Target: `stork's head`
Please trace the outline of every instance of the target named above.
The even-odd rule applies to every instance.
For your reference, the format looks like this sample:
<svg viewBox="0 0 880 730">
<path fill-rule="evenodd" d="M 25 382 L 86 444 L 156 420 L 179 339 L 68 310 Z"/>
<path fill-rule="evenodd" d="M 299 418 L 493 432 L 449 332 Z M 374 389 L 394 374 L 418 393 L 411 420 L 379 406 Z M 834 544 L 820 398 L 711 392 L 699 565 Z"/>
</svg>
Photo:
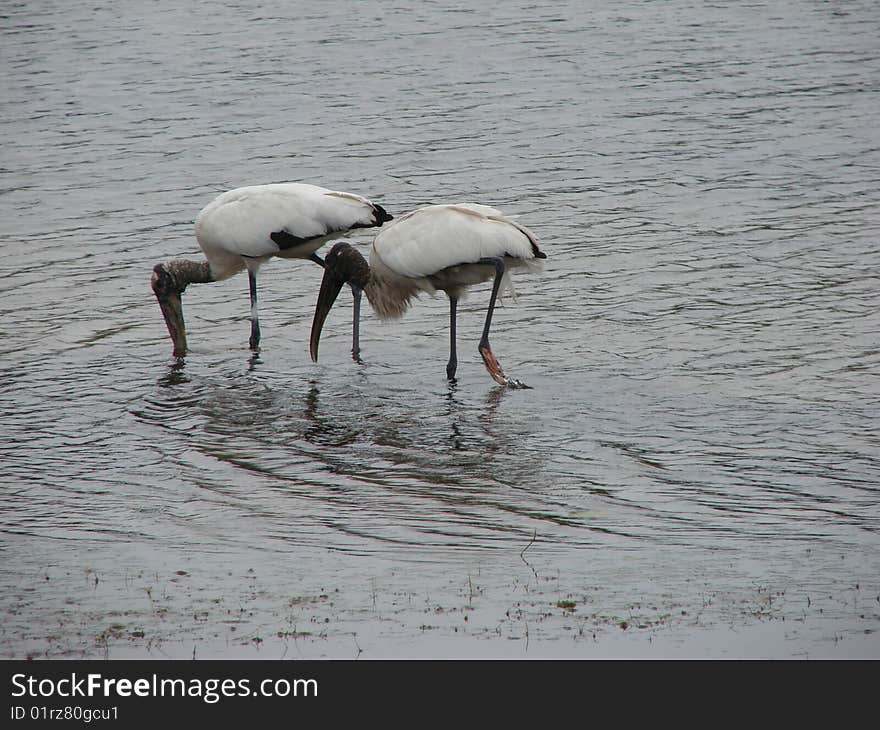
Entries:
<svg viewBox="0 0 880 730">
<path fill-rule="evenodd" d="M 187 347 L 186 333 L 182 310 L 181 293 L 185 287 L 180 285 L 174 276 L 172 261 L 164 264 L 158 264 L 154 267 L 151 279 L 151 286 L 162 311 L 170 337 L 173 343 L 173 353 L 175 357 L 181 357 L 186 353 Z"/>
<path fill-rule="evenodd" d="M 325 259 L 325 280 L 330 272 L 335 278 L 363 289 L 369 281 L 370 273 L 369 265 L 362 255 L 347 242 L 338 242 L 331 249 Z"/>
<path fill-rule="evenodd" d="M 320 337 L 325 320 L 344 284 L 348 283 L 360 289 L 364 289 L 370 281 L 370 268 L 363 256 L 348 243 L 340 242 L 333 246 L 324 261 L 325 270 L 317 300 L 310 337 L 310 352 L 312 360 L 316 362 Z"/>
</svg>

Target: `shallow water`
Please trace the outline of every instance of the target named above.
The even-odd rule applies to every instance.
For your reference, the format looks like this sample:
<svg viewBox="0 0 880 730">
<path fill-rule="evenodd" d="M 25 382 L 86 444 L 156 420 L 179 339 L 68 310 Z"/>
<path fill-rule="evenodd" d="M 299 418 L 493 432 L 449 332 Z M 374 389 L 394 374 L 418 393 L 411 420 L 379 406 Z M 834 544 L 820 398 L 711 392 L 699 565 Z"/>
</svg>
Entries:
<svg viewBox="0 0 880 730">
<path fill-rule="evenodd" d="M 880 11 L 875 3 L 772 3 L 727 8 L 688 3 L 408 3 L 390 0 L 360 4 L 326 2 L 297 11 L 289 4 L 6 3 L 2 15 L 0 218 L 0 454 L 3 484 L 0 655 L 65 657 L 865 657 L 880 658 L 880 379 L 880 246 L 880 135 L 877 131 Z M 396 215 L 428 202 L 471 200 L 498 206 L 535 230 L 548 257 L 545 273 L 516 277 L 517 299 L 497 310 L 491 342 L 507 372 L 533 388 L 507 391 L 490 380 L 476 351 L 489 285 L 476 288 L 460 308 L 458 382 L 446 382 L 447 306 L 442 298 L 422 300 L 397 324 L 362 318 L 362 365 L 350 359 L 350 298 L 343 296 L 327 322 L 318 366 L 309 361 L 307 339 L 321 269 L 306 262 L 275 261 L 260 270 L 262 350 L 250 353 L 246 277 L 188 289 L 184 299 L 191 353 L 177 364 L 148 281 L 152 265 L 171 256 L 199 257 L 191 221 L 215 194 L 238 185 L 291 179 L 366 194 Z M 359 230 L 349 239 L 366 253 L 372 233 Z"/>
</svg>

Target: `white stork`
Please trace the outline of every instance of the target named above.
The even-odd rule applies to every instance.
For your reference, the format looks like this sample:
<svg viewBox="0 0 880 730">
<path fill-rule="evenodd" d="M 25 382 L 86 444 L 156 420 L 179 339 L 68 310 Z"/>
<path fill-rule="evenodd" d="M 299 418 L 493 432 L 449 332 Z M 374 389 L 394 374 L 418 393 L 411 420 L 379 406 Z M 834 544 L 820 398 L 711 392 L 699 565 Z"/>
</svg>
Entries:
<svg viewBox="0 0 880 730">
<path fill-rule="evenodd" d="M 445 291 L 450 301 L 450 354 L 446 375 L 453 381 L 457 367 L 456 340 L 456 317 L 457 303 L 468 287 L 495 277 L 483 331 L 478 348 L 488 372 L 497 383 L 511 387 L 528 387 L 505 375 L 489 344 L 489 330 L 498 293 L 502 286 L 510 286 L 509 269 L 524 267 L 539 270 L 546 256 L 538 247 L 535 235 L 494 208 L 473 203 L 426 206 L 404 215 L 378 233 L 372 246 L 369 263 L 347 243 L 336 243 L 325 258 L 325 270 L 315 310 L 310 340 L 310 351 L 313 361 L 317 361 L 318 346 L 324 322 L 342 286 L 347 282 L 365 292 L 372 307 L 381 319 L 398 319 L 406 311 L 412 298 L 422 292 Z"/>
<path fill-rule="evenodd" d="M 181 297 L 188 284 L 213 282 L 223 280 L 246 268 L 249 276 L 251 312 L 250 348 L 255 350 L 259 347 L 260 333 L 257 305 L 257 273 L 260 266 L 272 257 L 308 259 L 323 266 L 323 261 L 315 252 L 326 242 L 354 228 L 380 226 L 392 218 L 382 207 L 361 196 L 301 183 L 278 183 L 241 187 L 221 194 L 201 210 L 195 221 L 196 238 L 206 258 L 202 263 L 178 258 L 154 266 L 151 284 L 160 306 L 173 344 L 173 355 L 180 358 L 186 353 L 187 344 Z M 353 286 L 354 302 L 352 355 L 357 359 L 359 351 L 359 335 L 358 330 L 360 291 Z"/>
</svg>

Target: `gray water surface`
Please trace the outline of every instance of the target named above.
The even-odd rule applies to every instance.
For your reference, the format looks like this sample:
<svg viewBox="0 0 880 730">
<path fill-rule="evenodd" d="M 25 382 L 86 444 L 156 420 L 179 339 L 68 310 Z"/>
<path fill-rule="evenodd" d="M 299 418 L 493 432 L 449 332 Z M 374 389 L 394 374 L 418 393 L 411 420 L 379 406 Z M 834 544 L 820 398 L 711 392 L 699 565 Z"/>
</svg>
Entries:
<svg viewBox="0 0 880 730">
<path fill-rule="evenodd" d="M 4 3 L 0 17 L 0 246 L 0 453 L 3 508 L 0 514 L 0 654 L 5 657 L 880 657 L 880 306 L 880 7 L 874 2 L 773 2 L 723 7 L 692 2 L 270 2 Z M 548 256 L 545 273 L 516 277 L 517 298 L 496 311 L 491 342 L 506 371 L 533 388 L 506 391 L 487 377 L 476 349 L 490 287 L 477 287 L 460 308 L 458 381 L 447 383 L 448 313 L 444 297 L 421 299 L 400 322 L 382 323 L 367 310 L 362 319 L 363 364 L 350 360 L 350 297 L 343 296 L 327 322 L 318 366 L 308 359 L 308 333 L 321 270 L 306 261 L 273 261 L 260 271 L 262 350 L 250 353 L 246 276 L 188 289 L 183 300 L 192 352 L 178 364 L 148 282 L 153 264 L 170 257 L 200 258 L 191 223 L 202 206 L 229 187 L 295 179 L 367 195 L 397 215 L 423 204 L 466 200 L 495 205 L 534 230 Z M 366 254 L 374 232 L 361 229 L 348 238 Z"/>
</svg>

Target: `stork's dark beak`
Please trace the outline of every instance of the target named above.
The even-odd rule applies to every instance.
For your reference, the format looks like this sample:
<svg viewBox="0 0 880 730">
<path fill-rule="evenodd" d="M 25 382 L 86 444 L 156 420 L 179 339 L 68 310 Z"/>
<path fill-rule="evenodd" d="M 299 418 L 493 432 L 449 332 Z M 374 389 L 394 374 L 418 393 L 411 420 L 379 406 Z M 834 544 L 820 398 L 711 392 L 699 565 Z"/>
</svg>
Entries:
<svg viewBox="0 0 880 730">
<path fill-rule="evenodd" d="M 187 348 L 186 332 L 182 309 L 182 302 L 180 292 L 174 288 L 169 275 L 160 263 L 154 269 L 151 280 L 151 285 L 160 307 L 173 345 L 173 357 L 182 357 L 186 354 Z"/>
<path fill-rule="evenodd" d="M 312 361 L 317 363 L 318 348 L 323 325 L 329 313 L 345 282 L 329 268 L 325 268 L 317 300 L 310 337 L 310 353 Z"/>
</svg>

